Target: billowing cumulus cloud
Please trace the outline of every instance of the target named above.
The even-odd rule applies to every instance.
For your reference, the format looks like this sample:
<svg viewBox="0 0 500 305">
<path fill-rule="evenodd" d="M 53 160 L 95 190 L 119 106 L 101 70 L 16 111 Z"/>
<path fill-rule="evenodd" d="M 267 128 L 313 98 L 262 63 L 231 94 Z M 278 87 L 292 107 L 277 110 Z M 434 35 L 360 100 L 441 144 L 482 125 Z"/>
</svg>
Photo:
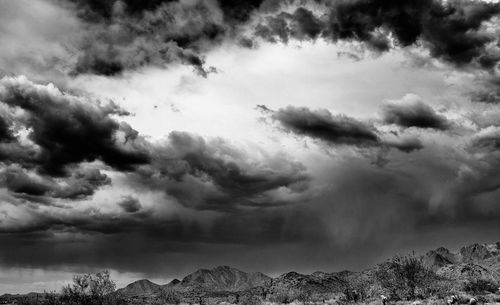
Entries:
<svg viewBox="0 0 500 305">
<path fill-rule="evenodd" d="M 449 128 L 450 124 L 444 116 L 436 113 L 433 108 L 423 102 L 418 96 L 412 95 L 407 95 L 400 100 L 388 102 L 383 106 L 383 119 L 386 124 L 395 124 L 404 128 L 414 127 L 421 128 L 427 128 L 441 130 L 445 130 Z"/>
<path fill-rule="evenodd" d="M 210 70 L 204 66 L 203 52 L 211 45 L 220 40 L 226 30 L 223 23 L 223 16 L 218 7 L 211 1 L 203 1 L 159 2 L 141 7 L 137 4 L 116 1 L 109 9 L 104 5 L 90 5 L 84 18 L 88 23 L 88 33 L 80 47 L 82 51 L 78 58 L 74 73 L 92 73 L 106 75 L 114 75 L 143 66 L 149 65 L 164 66 L 172 62 L 184 63 L 193 66 L 199 74 L 205 76 Z M 95 21 L 91 16 L 96 15 L 111 15 L 104 20 Z"/>
<path fill-rule="evenodd" d="M 238 27 L 249 19 L 254 10 L 258 9 L 262 1 L 227 1 L 223 0 L 199 1 L 167 1 L 163 0 L 147 1 L 111 1 L 104 3 L 93 1 L 68 0 L 68 2 L 78 8 L 79 16 L 84 22 L 86 29 L 86 35 L 78 44 L 79 54 L 73 74 L 87 73 L 111 76 L 120 74 L 125 71 L 132 70 L 145 66 L 165 66 L 172 63 L 180 63 L 193 66 L 196 72 L 205 78 L 209 72 L 215 72 L 216 68 L 206 66 L 204 58 L 206 52 L 229 37 L 235 37 Z"/>
<path fill-rule="evenodd" d="M 93 195 L 96 189 L 105 185 L 109 185 L 111 181 L 109 177 L 102 173 L 97 169 L 78 169 L 61 183 L 52 177 L 31 172 L 17 165 L 13 165 L 3 169 L 0 173 L 0 181 L 6 188 L 16 196 L 29 196 L 34 199 L 46 197 L 68 199 L 72 200 L 84 198 Z"/>
<path fill-rule="evenodd" d="M 275 16 L 266 16 L 263 21 L 255 26 L 254 34 L 259 37 L 269 42 L 275 42 L 279 41 L 284 43 L 288 43 L 290 39 L 295 39 L 300 41 L 305 40 L 314 40 L 318 38 L 323 31 L 325 27 L 322 20 L 318 19 L 309 9 L 303 7 L 299 7 L 293 13 L 282 12 Z"/>
<path fill-rule="evenodd" d="M 138 199 L 134 197 L 129 195 L 130 196 L 125 196 L 120 200 L 118 204 L 125 212 L 130 213 L 134 213 L 139 211 L 142 207 Z"/>
<path fill-rule="evenodd" d="M 297 135 L 314 139 L 332 146 L 340 145 L 353 146 L 363 148 L 394 148 L 403 152 L 409 153 L 424 148 L 422 142 L 416 137 L 396 137 L 392 134 L 388 135 L 381 134 L 374 126 L 344 115 L 332 115 L 327 109 L 317 110 L 311 110 L 305 107 L 295 107 L 291 106 L 274 111 L 268 108 L 264 105 L 258 105 L 257 108 L 267 115 L 270 115 L 271 119 L 278 122 L 283 131 Z"/>
<path fill-rule="evenodd" d="M 375 145 L 379 140 L 373 128 L 361 122 L 349 117 L 341 115 L 334 116 L 327 110 L 322 110 L 312 111 L 307 108 L 298 108 L 291 106 L 284 109 L 280 109 L 272 114 L 272 118 L 280 123 L 285 129 L 299 135 L 312 137 L 333 144 L 347 144 L 363 146 Z"/>
<path fill-rule="evenodd" d="M 263 156 L 264 158 L 257 158 L 221 139 L 215 139 L 208 142 L 199 136 L 183 132 L 171 132 L 166 143 L 153 149 L 153 162 L 148 166 L 141 166 L 138 171 L 138 182 L 146 186 L 152 184 L 164 189 L 168 194 L 177 198 L 182 204 L 199 209 L 232 210 L 240 206 L 269 207 L 290 203 L 301 198 L 302 193 L 308 190 L 308 184 L 309 178 L 302 164 L 275 156 Z"/>
<path fill-rule="evenodd" d="M 17 122 L 11 128 L 23 129 L 27 131 L 27 142 L 14 141 L 13 146 L 22 146 L 27 152 L 20 157 L 13 155 L 9 155 L 6 147 L 1 154 L 6 162 L 22 162 L 25 167 L 35 166 L 40 172 L 58 176 L 63 176 L 67 174 L 67 166 L 84 162 L 90 162 L 100 160 L 113 167 L 122 170 L 131 169 L 134 165 L 147 162 L 147 155 L 131 141 L 125 139 L 135 139 L 133 131 L 126 124 L 121 124 L 110 117 L 110 115 L 123 115 L 123 111 L 113 104 L 101 105 L 73 96 L 63 93 L 52 85 L 44 86 L 35 84 L 23 77 L 17 78 L 4 77 L 0 82 L 0 101 L 9 108 L 9 115 L 17 118 Z"/>
<path fill-rule="evenodd" d="M 499 4 L 470 0 L 447 2 L 438 0 L 386 2 L 377 0 L 335 1 L 317 1 L 309 4 L 297 1 L 235 1 L 217 0 L 205 1 L 165 0 L 143 1 L 121 0 L 102 2 L 87 0 L 63 0 L 52 3 L 44 3 L 43 14 L 37 18 L 52 18 L 57 13 L 65 16 L 58 28 L 50 28 L 40 34 L 58 34 L 61 27 L 70 29 L 68 37 L 64 37 L 64 41 L 44 40 L 47 47 L 43 52 L 40 60 L 31 64 L 31 70 L 48 72 L 51 67 L 57 66 L 57 71 L 71 75 L 92 74 L 111 76 L 148 66 L 164 67 L 179 63 L 193 66 L 196 72 L 205 77 L 218 69 L 205 63 L 206 54 L 227 42 L 233 42 L 249 46 L 257 46 L 255 39 L 263 39 L 269 42 L 281 42 L 313 40 L 321 39 L 333 43 L 341 41 L 360 42 L 379 53 L 399 47 L 420 46 L 427 49 L 431 56 L 461 67 L 469 65 L 492 70 L 500 58 L 500 52 L 494 44 L 496 37 L 489 24 L 499 12 Z M 13 47 L 22 51 L 22 45 L 15 43 Z M 19 8 L 6 7 L 6 11 L 13 11 Z M 30 35 L 38 35 L 36 27 Z"/>
<path fill-rule="evenodd" d="M 332 42 L 343 41 L 361 42 L 376 52 L 384 52 L 397 47 L 405 47 L 420 45 L 429 50 L 431 56 L 459 66 L 463 66 L 471 64 L 486 69 L 492 69 L 500 59 L 498 49 L 490 45 L 495 42 L 496 37 L 492 32 L 485 29 L 486 23 L 499 14 L 500 10 L 499 4 L 479 1 L 442 1 L 436 0 L 410 1 L 355 0 L 357 1 L 319 1 L 307 8 L 297 3 L 289 5 L 296 10 L 290 13 L 288 5 L 282 4 L 286 9 L 280 12 L 264 15 L 254 28 L 255 35 L 271 42 L 279 41 L 287 43 L 291 38 L 301 40 L 322 38 Z"/>
<path fill-rule="evenodd" d="M 334 5 L 333 12 L 331 16 L 331 35 L 335 38 L 361 40 L 381 51 L 391 48 L 390 40 L 377 38 L 377 30 L 382 29 L 392 33 L 396 44 L 407 46 L 414 44 L 420 39 L 429 49 L 432 55 L 453 63 L 460 65 L 484 59 L 487 54 L 487 43 L 493 41 L 494 37 L 480 31 L 482 22 L 486 21 L 499 13 L 499 4 L 469 1 L 444 2 L 431 0 L 425 1 L 405 1 L 389 2 L 373 0 L 371 1 L 341 1 Z"/>
</svg>

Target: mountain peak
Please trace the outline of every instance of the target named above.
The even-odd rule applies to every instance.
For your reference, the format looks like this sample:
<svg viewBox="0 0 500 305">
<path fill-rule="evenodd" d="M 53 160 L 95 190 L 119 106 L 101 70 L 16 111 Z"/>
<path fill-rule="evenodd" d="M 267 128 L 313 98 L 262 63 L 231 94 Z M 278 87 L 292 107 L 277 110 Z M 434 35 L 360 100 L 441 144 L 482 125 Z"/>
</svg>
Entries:
<svg viewBox="0 0 500 305">
<path fill-rule="evenodd" d="M 460 250 L 460 254 L 464 262 L 473 262 L 483 260 L 500 254 L 500 250 L 499 243 L 491 244 L 483 244 L 475 243 L 468 246 L 462 247 Z"/>
<path fill-rule="evenodd" d="M 233 291 L 246 290 L 255 287 L 267 285 L 270 282 L 271 278 L 259 272 L 252 273 L 248 273 L 226 265 L 218 266 L 211 269 L 200 269 L 190 274 L 181 280 L 180 283 L 176 284 L 176 288 L 184 290 L 193 290 L 228 291 Z"/>
<path fill-rule="evenodd" d="M 124 288 L 116 290 L 118 291 L 116 292 L 127 296 L 134 296 L 152 294 L 158 292 L 161 288 L 161 286 L 155 283 L 154 283 L 147 279 L 142 279 L 129 284 Z"/>
</svg>

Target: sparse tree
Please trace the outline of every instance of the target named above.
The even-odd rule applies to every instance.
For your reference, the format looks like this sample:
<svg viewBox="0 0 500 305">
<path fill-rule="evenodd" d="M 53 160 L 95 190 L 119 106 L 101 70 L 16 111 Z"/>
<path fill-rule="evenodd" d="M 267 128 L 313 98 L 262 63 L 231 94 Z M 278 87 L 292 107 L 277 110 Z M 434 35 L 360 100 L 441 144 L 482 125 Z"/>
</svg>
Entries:
<svg viewBox="0 0 500 305">
<path fill-rule="evenodd" d="M 110 277 L 110 272 L 106 270 L 95 274 L 74 275 L 73 280 L 73 284 L 63 287 L 60 299 L 63 304 L 72 305 L 113 305 L 124 304 L 124 301 L 118 296 L 113 294 L 116 286 Z"/>
<path fill-rule="evenodd" d="M 376 277 L 381 286 L 389 292 L 391 298 L 411 300 L 416 298 L 418 292 L 421 294 L 425 294 L 429 285 L 436 280 L 436 276 L 433 271 L 425 267 L 421 259 L 412 254 L 405 256 L 396 256 L 389 261 L 380 265 L 376 273 Z"/>
</svg>

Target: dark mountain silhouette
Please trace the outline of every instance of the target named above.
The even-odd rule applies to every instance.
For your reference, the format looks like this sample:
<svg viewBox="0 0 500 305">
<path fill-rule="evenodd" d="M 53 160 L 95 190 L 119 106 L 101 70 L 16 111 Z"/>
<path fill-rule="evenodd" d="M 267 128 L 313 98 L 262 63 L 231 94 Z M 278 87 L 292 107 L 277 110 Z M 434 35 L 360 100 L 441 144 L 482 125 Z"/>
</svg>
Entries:
<svg viewBox="0 0 500 305">
<path fill-rule="evenodd" d="M 457 255 L 451 252 L 447 248 L 441 247 L 434 250 L 427 252 L 423 257 L 423 261 L 426 266 L 434 270 L 436 270 L 444 266 L 455 263 L 458 261 Z"/>
<path fill-rule="evenodd" d="M 460 253 L 462 262 L 479 262 L 494 256 L 498 256 L 500 253 L 500 242 L 493 244 L 474 244 L 460 248 Z"/>
<path fill-rule="evenodd" d="M 492 281 L 496 282 L 500 281 L 500 242 L 490 244 L 474 244 L 463 247 L 457 252 L 452 252 L 447 249 L 442 247 L 428 252 L 423 256 L 423 260 L 426 265 L 436 271 L 438 274 L 451 279 L 458 285 L 472 278 Z"/>
<path fill-rule="evenodd" d="M 142 279 L 134 282 L 130 284 L 123 288 L 117 290 L 116 292 L 128 297 L 132 296 L 147 295 L 157 293 L 161 290 L 161 286 L 146 279 Z"/>
<path fill-rule="evenodd" d="M 270 284 L 271 278 L 264 274 L 259 272 L 249 273 L 227 266 L 221 266 L 211 269 L 201 269 L 184 277 L 181 281 L 171 282 L 163 287 L 173 288 L 177 290 L 223 291 L 241 291 L 260 286 L 266 286 Z"/>
<path fill-rule="evenodd" d="M 256 295 L 263 296 L 284 294 L 297 296 L 306 294 L 321 295 L 326 296 L 355 289 L 364 290 L 367 286 L 376 291 L 376 274 L 377 266 L 359 272 L 345 271 L 330 273 L 319 271 L 309 274 L 303 274 L 296 272 L 288 272 L 274 278 L 259 272 L 248 273 L 228 266 L 220 266 L 212 269 L 200 269 L 188 275 L 181 280 L 175 279 L 164 285 L 159 285 L 146 280 L 141 280 L 130 284 L 117 292 L 129 297 L 158 294 L 162 290 L 169 290 L 195 299 L 201 295 L 222 299 L 237 295 Z M 444 278 L 452 280 L 454 289 L 460 289 L 466 281 L 473 279 L 481 279 L 500 283 L 500 242 L 491 244 L 474 244 L 463 247 L 455 252 L 443 247 L 429 251 L 420 257 L 424 264 Z"/>
</svg>

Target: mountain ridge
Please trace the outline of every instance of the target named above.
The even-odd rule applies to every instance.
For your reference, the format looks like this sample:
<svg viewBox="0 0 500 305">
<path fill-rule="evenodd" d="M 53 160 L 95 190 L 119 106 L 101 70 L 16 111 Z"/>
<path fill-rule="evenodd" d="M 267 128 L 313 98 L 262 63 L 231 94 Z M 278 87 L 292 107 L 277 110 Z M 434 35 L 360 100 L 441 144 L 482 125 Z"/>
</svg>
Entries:
<svg viewBox="0 0 500 305">
<path fill-rule="evenodd" d="M 303 274 L 293 271 L 287 272 L 273 278 L 259 272 L 245 272 L 233 267 L 223 265 L 208 269 L 199 269 L 187 275 L 181 279 L 175 279 L 166 284 L 160 285 L 147 280 L 138 280 L 117 291 L 127 296 L 154 294 L 162 290 L 169 290 L 181 293 L 189 293 L 202 292 L 207 293 L 219 292 L 230 293 L 246 291 L 265 287 L 270 293 L 283 290 L 299 292 L 306 290 L 321 293 L 329 291 L 341 291 L 347 287 L 349 282 L 368 282 L 373 283 L 377 265 L 361 271 L 349 271 L 331 272 L 317 271 L 310 274 Z M 425 253 L 420 256 L 424 265 L 433 270 L 439 275 L 448 278 L 455 279 L 458 285 L 472 277 L 493 281 L 500 282 L 500 242 L 494 243 L 476 243 L 462 247 L 454 252 L 444 247 L 439 247 Z"/>
</svg>

